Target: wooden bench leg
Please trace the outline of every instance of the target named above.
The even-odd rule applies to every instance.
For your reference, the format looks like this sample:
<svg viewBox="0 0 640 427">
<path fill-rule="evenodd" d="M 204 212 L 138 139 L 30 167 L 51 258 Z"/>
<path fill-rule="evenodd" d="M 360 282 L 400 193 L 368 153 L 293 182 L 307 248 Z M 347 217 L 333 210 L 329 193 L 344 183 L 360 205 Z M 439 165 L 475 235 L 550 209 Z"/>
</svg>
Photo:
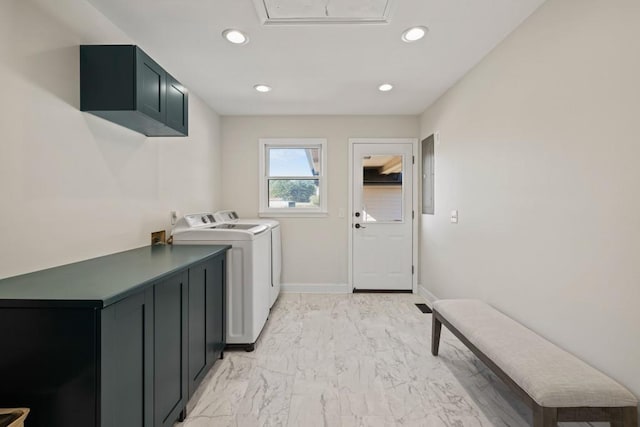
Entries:
<svg viewBox="0 0 640 427">
<path fill-rule="evenodd" d="M 543 407 L 535 405 L 533 409 L 533 427 L 557 427 L 558 419 L 558 413 L 557 408 L 553 408 Z"/>
<path fill-rule="evenodd" d="M 620 412 L 620 418 L 616 418 L 612 419 L 611 424 L 612 427 L 638 427 L 638 411 L 636 407 L 624 407 Z"/>
<path fill-rule="evenodd" d="M 432 317 L 432 342 L 431 349 L 432 355 L 437 356 L 439 351 L 440 338 L 441 334 L 442 324 L 440 320 L 437 317 L 435 312 L 433 312 Z"/>
</svg>

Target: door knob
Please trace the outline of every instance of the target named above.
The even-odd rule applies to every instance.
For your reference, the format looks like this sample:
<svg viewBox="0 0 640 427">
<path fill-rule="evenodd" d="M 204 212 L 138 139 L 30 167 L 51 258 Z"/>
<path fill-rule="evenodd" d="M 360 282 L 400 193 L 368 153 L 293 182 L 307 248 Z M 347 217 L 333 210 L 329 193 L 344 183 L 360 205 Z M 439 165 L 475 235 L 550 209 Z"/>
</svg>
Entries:
<svg viewBox="0 0 640 427">
<path fill-rule="evenodd" d="M 363 228 L 367 228 L 365 227 L 360 224 L 355 224 L 355 228 L 358 229 Z"/>
<path fill-rule="evenodd" d="M 356 217 L 360 217 L 360 212 L 356 212 L 355 215 Z"/>
</svg>

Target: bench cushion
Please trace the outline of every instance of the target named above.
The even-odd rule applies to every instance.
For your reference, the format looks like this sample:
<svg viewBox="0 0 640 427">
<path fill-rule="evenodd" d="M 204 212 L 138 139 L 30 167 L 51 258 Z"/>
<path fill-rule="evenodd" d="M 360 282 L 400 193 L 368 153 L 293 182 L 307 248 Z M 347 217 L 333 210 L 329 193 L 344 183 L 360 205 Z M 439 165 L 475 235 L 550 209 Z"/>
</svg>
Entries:
<svg viewBox="0 0 640 427">
<path fill-rule="evenodd" d="M 635 406 L 639 403 L 632 393 L 614 380 L 515 321 L 480 300 L 436 300 L 433 308 L 437 312 L 510 377 L 515 382 L 538 404 L 545 407 L 616 407 Z"/>
</svg>

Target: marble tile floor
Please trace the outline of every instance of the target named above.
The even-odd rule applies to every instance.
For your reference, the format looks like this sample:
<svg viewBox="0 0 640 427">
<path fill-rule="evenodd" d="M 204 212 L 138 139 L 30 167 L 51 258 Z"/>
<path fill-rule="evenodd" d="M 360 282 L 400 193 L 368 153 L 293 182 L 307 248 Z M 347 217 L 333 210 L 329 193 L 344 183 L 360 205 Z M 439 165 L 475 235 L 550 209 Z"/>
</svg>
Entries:
<svg viewBox="0 0 640 427">
<path fill-rule="evenodd" d="M 187 419 L 175 427 L 210 427 L 315 426 L 338 427 L 417 426 L 440 427 L 531 426 L 531 411 L 460 342 L 444 328 L 439 357 L 430 355 L 431 315 L 423 313 L 413 304 L 424 301 L 420 296 L 409 294 L 352 294 L 344 295 L 282 294 L 274 307 L 254 352 L 226 351 L 224 359 L 216 363 L 189 404 Z M 585 426 L 590 424 L 566 423 L 572 426 Z"/>
</svg>

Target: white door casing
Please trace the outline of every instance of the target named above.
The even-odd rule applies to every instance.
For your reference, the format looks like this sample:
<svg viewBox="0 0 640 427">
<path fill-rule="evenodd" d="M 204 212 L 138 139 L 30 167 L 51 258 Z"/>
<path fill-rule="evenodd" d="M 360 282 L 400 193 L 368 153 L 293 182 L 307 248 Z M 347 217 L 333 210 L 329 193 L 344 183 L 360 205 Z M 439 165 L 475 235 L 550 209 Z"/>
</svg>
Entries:
<svg viewBox="0 0 640 427">
<path fill-rule="evenodd" d="M 350 139 L 350 146 L 350 267 L 351 288 L 361 290 L 374 290 L 415 291 L 417 282 L 414 273 L 416 250 L 414 239 L 415 218 L 414 211 L 417 195 L 415 188 L 415 156 L 417 148 L 417 139 Z M 366 166 L 368 178 L 364 180 Z"/>
</svg>

